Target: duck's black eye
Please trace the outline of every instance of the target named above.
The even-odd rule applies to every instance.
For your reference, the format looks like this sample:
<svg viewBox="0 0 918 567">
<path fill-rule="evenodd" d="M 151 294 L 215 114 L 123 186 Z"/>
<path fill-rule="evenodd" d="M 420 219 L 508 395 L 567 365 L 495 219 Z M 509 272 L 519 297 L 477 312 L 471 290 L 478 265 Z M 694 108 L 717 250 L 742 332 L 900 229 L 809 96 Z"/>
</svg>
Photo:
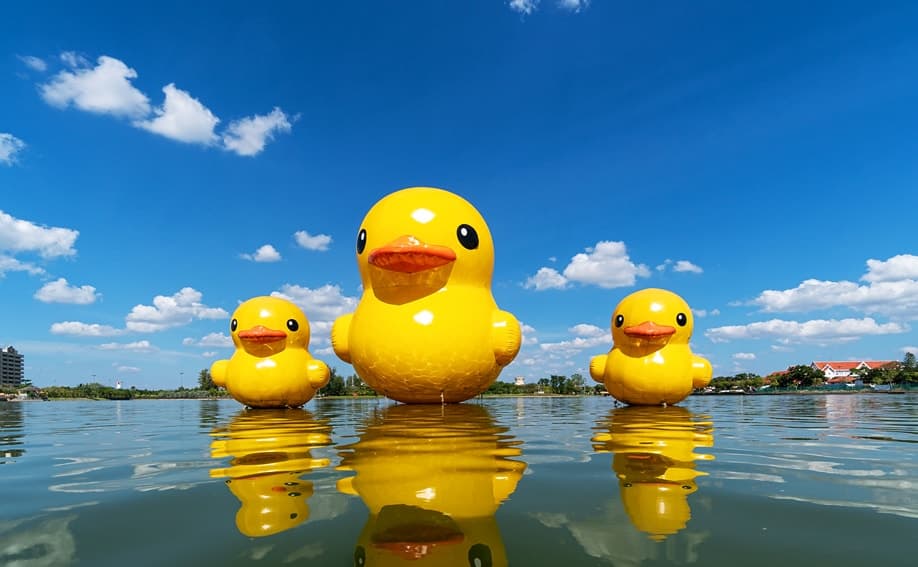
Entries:
<svg viewBox="0 0 918 567">
<path fill-rule="evenodd" d="M 358 234 L 357 239 L 356 249 L 358 254 L 360 254 L 364 251 L 366 247 L 367 235 L 366 229 L 361 229 Z"/>
<path fill-rule="evenodd" d="M 676 317 L 676 321 L 679 326 L 685 326 L 687 323 L 687 316 L 683 313 L 679 312 Z"/>
<path fill-rule="evenodd" d="M 296 332 L 299 328 L 299 326 L 298 322 L 294 319 L 289 319 L 286 323 L 287 328 L 292 332 Z"/>
<path fill-rule="evenodd" d="M 624 323 L 624 319 L 623 315 L 620 314 L 616 316 L 615 321 L 615 326 L 619 328 L 622 327 L 623 323 Z"/>
<path fill-rule="evenodd" d="M 230 327 L 231 328 L 231 332 L 235 332 L 237 329 L 238 325 L 238 321 L 234 318 L 235 319 L 232 319 Z"/>
<path fill-rule="evenodd" d="M 467 224 L 461 224 L 457 229 L 457 236 L 460 243 L 464 248 L 471 250 L 476 249 L 479 244 L 479 238 L 475 229 Z"/>
<path fill-rule="evenodd" d="M 476 543 L 470 547 L 468 554 L 469 567 L 492 567 L 493 564 L 491 550 L 487 545 L 480 543 Z"/>
</svg>

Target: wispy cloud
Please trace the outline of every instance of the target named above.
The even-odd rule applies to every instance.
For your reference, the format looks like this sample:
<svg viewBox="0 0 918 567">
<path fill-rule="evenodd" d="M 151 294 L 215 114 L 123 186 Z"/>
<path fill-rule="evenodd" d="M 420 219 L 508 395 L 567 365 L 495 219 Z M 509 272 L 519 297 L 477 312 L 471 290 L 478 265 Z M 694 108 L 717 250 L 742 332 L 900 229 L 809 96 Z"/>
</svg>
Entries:
<svg viewBox="0 0 918 567">
<path fill-rule="evenodd" d="M 26 145 L 22 140 L 8 133 L 0 133 L 0 164 L 10 166 L 17 163 L 17 157 L 20 152 L 25 149 Z"/>
<path fill-rule="evenodd" d="M 106 55 L 100 56 L 94 66 L 85 58 L 73 52 L 63 52 L 59 58 L 68 68 L 60 71 L 38 87 L 42 97 L 48 104 L 58 108 L 72 107 L 91 113 L 106 114 L 129 119 L 133 126 L 179 142 L 209 146 L 218 146 L 242 156 L 257 156 L 277 134 L 292 131 L 291 118 L 277 106 L 267 115 L 255 115 L 234 120 L 222 133 L 216 133 L 216 127 L 222 121 L 203 102 L 171 83 L 163 86 L 164 100 L 160 106 L 153 107 L 148 96 L 134 86 L 132 82 L 139 74 L 122 61 Z"/>
<path fill-rule="evenodd" d="M 783 290 L 765 290 L 751 303 L 760 306 L 764 312 L 805 312 L 838 307 L 845 307 L 868 314 L 882 314 L 898 320 L 918 320 L 918 256 L 905 254 L 896 256 L 884 261 L 871 259 L 867 261 L 868 272 L 859 279 L 868 283 L 863 285 L 850 281 L 825 281 L 814 279 L 805 280 L 795 288 Z"/>
<path fill-rule="evenodd" d="M 540 268 L 535 275 L 528 278 L 524 285 L 525 287 L 538 290 L 553 289 L 563 289 L 571 282 L 594 285 L 604 288 L 614 288 L 634 285 L 637 277 L 649 277 L 650 271 L 646 265 L 633 263 L 628 255 L 624 242 L 610 241 L 600 241 L 593 247 L 586 248 L 585 252 L 576 254 L 562 272 L 549 267 Z"/>
<path fill-rule="evenodd" d="M 221 308 L 209 307 L 201 302 L 202 294 L 193 288 L 186 287 L 171 296 L 157 295 L 153 300 L 153 305 L 136 305 L 126 317 L 126 328 L 131 331 L 138 332 L 157 332 L 170 328 L 185 325 L 196 319 L 219 319 L 228 318 L 229 314 Z"/>
<path fill-rule="evenodd" d="M 522 14 L 529 15 L 537 10 L 542 0 L 509 0 L 508 4 L 511 9 Z M 573 12 L 579 12 L 589 6 L 591 0 L 558 0 L 554 3 L 558 8 Z"/>
<path fill-rule="evenodd" d="M 158 350 L 147 339 L 128 343 L 118 343 L 116 342 L 100 344 L 97 348 L 101 350 L 119 350 L 135 352 L 152 352 Z"/>
<path fill-rule="evenodd" d="M 224 132 L 222 137 L 224 148 L 241 156 L 254 156 L 262 152 L 267 142 L 272 141 L 277 133 L 289 133 L 292 129 L 292 125 L 286 114 L 279 108 L 275 107 L 268 115 L 256 115 L 231 122 Z"/>
<path fill-rule="evenodd" d="M 56 303 L 79 304 L 84 305 L 94 303 L 101 294 L 96 293 L 96 288 L 90 285 L 76 286 L 71 286 L 65 278 L 61 278 L 43 285 L 33 296 L 40 301 L 47 303 Z"/>
<path fill-rule="evenodd" d="M 220 120 L 197 99 L 191 96 L 188 92 L 178 88 L 171 82 L 162 89 L 165 95 L 164 105 L 153 109 L 154 118 L 135 122 L 136 126 L 171 139 L 182 142 L 209 145 L 216 143 L 218 138 L 214 132 L 214 128 Z"/>
<path fill-rule="evenodd" d="M 95 324 L 90 324 L 73 321 L 66 321 L 52 324 L 50 330 L 51 334 L 94 337 L 107 337 L 120 335 L 126 332 L 121 329 L 117 329 L 107 325 Z"/>
<path fill-rule="evenodd" d="M 270 244 L 265 244 L 257 249 L 254 253 L 250 254 L 246 253 L 241 254 L 240 257 L 247 260 L 263 263 L 267 263 L 280 261 L 282 258 L 279 252 Z"/>
<path fill-rule="evenodd" d="M 38 57 L 29 55 L 18 55 L 17 57 L 21 62 L 34 71 L 43 72 L 47 70 L 47 63 L 42 59 Z"/>
<path fill-rule="evenodd" d="M 744 360 L 742 361 L 749 360 L 755 360 L 757 356 L 753 353 L 743 352 L 733 353 L 732 358 L 737 361 Z"/>
<path fill-rule="evenodd" d="M 222 333 L 214 332 L 206 335 L 198 340 L 191 338 L 187 338 L 183 339 L 182 344 L 186 346 L 215 347 L 228 348 L 233 346 L 232 338 Z"/>
<path fill-rule="evenodd" d="M 910 329 L 906 326 L 893 322 L 880 324 L 871 318 L 857 319 L 850 318 L 838 320 L 812 320 L 803 322 L 775 319 L 743 325 L 722 326 L 707 330 L 704 335 L 713 342 L 724 342 L 743 339 L 774 339 L 783 344 L 802 342 L 813 343 L 832 343 L 853 341 L 867 335 L 880 335 L 904 333 Z"/>
<path fill-rule="evenodd" d="M 303 230 L 295 232 L 294 236 L 296 243 L 301 247 L 305 249 L 319 251 L 327 251 L 333 239 L 328 235 L 323 234 L 313 235 L 304 230 Z"/>
<path fill-rule="evenodd" d="M 55 258 L 63 256 L 72 256 L 76 254 L 75 243 L 80 231 L 59 227 L 49 227 L 38 225 L 30 221 L 18 219 L 0 210 L 0 253 L 5 252 L 17 253 L 22 252 L 36 253 L 45 258 Z"/>
</svg>

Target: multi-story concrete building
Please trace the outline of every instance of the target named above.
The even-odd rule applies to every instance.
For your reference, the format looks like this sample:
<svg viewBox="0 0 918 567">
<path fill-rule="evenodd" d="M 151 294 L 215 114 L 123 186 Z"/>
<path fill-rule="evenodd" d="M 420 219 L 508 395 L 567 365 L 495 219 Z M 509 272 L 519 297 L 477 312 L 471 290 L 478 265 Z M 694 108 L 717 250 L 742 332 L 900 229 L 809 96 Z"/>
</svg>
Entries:
<svg viewBox="0 0 918 567">
<path fill-rule="evenodd" d="M 12 345 L 4 348 L 0 348 L 0 388 L 18 388 L 22 383 L 24 376 L 24 356 L 17 351 Z"/>
</svg>

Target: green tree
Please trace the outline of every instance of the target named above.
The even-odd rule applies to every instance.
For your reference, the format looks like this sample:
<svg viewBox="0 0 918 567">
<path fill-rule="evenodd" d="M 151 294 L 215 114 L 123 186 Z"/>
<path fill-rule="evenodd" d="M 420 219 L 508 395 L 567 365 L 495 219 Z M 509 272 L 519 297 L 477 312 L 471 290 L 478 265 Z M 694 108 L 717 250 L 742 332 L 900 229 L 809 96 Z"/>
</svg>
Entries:
<svg viewBox="0 0 918 567">
<path fill-rule="evenodd" d="M 325 386 L 318 390 L 318 393 L 323 396 L 343 396 L 347 394 L 347 387 L 344 378 L 339 375 L 333 366 L 330 370 L 330 376 L 329 381 Z"/>
<path fill-rule="evenodd" d="M 583 376 L 578 373 L 574 373 L 570 378 L 568 382 L 568 387 L 569 393 L 574 394 L 580 394 L 584 391 L 585 383 Z"/>
<path fill-rule="evenodd" d="M 786 387 L 793 385 L 804 388 L 823 383 L 825 379 L 824 373 L 808 365 L 797 365 L 789 368 L 787 372 L 779 376 L 777 380 L 779 386 Z"/>
<path fill-rule="evenodd" d="M 199 389 L 204 390 L 213 390 L 218 389 L 212 378 L 210 374 L 209 369 L 202 369 L 199 373 L 198 381 Z"/>
</svg>

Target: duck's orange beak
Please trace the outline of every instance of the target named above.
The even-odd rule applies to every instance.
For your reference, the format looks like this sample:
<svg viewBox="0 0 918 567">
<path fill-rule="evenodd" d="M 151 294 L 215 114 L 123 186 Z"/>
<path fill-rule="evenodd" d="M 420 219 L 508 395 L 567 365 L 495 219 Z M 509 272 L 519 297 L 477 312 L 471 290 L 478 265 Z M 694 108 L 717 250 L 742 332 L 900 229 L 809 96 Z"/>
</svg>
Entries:
<svg viewBox="0 0 918 567">
<path fill-rule="evenodd" d="M 667 337 L 676 333 L 676 329 L 670 326 L 657 324 L 651 321 L 645 321 L 638 325 L 628 326 L 623 329 L 625 334 L 630 337 L 649 339 L 658 339 Z"/>
<path fill-rule="evenodd" d="M 370 264 L 385 270 L 407 273 L 413 273 L 435 268 L 448 264 L 456 260 L 456 253 L 449 247 L 425 243 L 412 236 L 402 236 L 383 246 L 371 251 L 367 259 Z"/>
<path fill-rule="evenodd" d="M 250 329 L 239 331 L 236 335 L 245 342 L 263 344 L 286 339 L 288 334 L 282 330 L 276 330 L 265 327 L 260 324 Z"/>
</svg>

